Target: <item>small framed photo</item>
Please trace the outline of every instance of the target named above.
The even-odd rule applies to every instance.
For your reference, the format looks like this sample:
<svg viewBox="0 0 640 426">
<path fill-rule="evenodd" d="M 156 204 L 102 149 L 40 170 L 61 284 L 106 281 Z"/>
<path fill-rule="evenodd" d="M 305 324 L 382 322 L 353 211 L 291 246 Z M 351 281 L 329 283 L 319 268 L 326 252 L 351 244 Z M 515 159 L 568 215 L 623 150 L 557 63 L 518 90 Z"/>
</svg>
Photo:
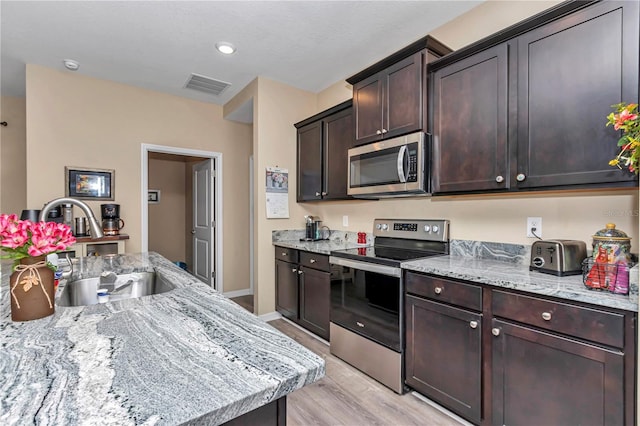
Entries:
<svg viewBox="0 0 640 426">
<path fill-rule="evenodd" d="M 114 200 L 115 178 L 115 171 L 112 169 L 93 169 L 65 166 L 65 196 L 68 197 L 83 199 L 108 200 Z"/>
<path fill-rule="evenodd" d="M 159 190 L 150 190 L 152 189 L 148 190 L 148 203 L 151 204 L 156 204 L 160 202 L 161 191 Z"/>
</svg>

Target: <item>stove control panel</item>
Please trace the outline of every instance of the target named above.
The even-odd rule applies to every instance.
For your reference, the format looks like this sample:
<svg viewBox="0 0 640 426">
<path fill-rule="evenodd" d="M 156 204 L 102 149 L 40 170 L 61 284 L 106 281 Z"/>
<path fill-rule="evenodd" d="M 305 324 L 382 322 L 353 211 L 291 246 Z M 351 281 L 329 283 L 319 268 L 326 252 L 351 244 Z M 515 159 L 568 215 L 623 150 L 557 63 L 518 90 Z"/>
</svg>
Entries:
<svg viewBox="0 0 640 426">
<path fill-rule="evenodd" d="M 433 219 L 429 220 L 423 219 L 375 219 L 373 232 L 374 236 L 411 239 L 446 242 L 449 238 L 449 221 L 441 219 Z"/>
</svg>

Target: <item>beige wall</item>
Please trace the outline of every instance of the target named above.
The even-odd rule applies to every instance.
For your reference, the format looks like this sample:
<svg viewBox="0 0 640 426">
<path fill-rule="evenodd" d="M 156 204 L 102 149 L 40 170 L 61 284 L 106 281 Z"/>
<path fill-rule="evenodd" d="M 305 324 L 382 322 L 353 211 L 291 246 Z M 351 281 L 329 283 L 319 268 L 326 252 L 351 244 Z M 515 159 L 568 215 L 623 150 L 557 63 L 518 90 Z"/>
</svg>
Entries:
<svg viewBox="0 0 640 426">
<path fill-rule="evenodd" d="M 20 215 L 21 211 L 26 208 L 26 148 L 26 100 L 22 98 L 3 96 L 0 100 L 0 121 L 7 121 L 8 127 L 0 126 L 0 213 Z"/>
<path fill-rule="evenodd" d="M 302 227 L 305 211 L 304 206 L 295 202 L 296 175 L 296 129 L 292 124 L 313 114 L 316 109 L 316 98 L 314 94 L 290 87 L 280 83 L 263 78 L 258 78 L 239 95 L 242 100 L 253 96 L 254 108 L 254 142 L 253 146 L 254 164 L 255 209 L 254 252 L 255 261 L 254 268 L 254 313 L 265 314 L 275 310 L 274 251 L 270 231 L 280 229 L 295 229 Z M 289 201 L 290 219 L 266 219 L 265 167 L 276 166 L 289 169 Z"/>
<path fill-rule="evenodd" d="M 460 16 L 431 31 L 431 35 L 454 50 L 458 49 L 493 34 L 498 31 L 543 11 L 563 1 L 525 0 L 489 0 L 479 5 Z"/>
<path fill-rule="evenodd" d="M 141 250 L 141 143 L 153 144 L 223 153 L 223 244 L 225 252 L 239 244 L 246 251 L 248 244 L 248 197 L 237 197 L 248 188 L 248 158 L 251 152 L 252 126 L 223 120 L 222 107 L 66 72 L 61 72 L 35 65 L 28 64 L 26 77 L 27 93 L 27 205 L 37 209 L 47 201 L 64 195 L 64 165 L 115 169 L 115 203 L 121 204 L 121 214 L 125 219 L 127 232 L 131 237 L 126 246 L 127 252 L 136 252 Z M 234 283 L 241 283 L 245 289 L 249 280 L 247 256 L 223 255 L 224 280 L 225 291 L 236 288 Z M 90 202 L 94 211 L 98 212 L 100 202 Z"/>
<path fill-rule="evenodd" d="M 190 259 L 186 258 L 186 235 L 184 226 L 186 219 L 186 163 L 179 161 L 149 159 L 148 166 L 148 185 L 149 189 L 161 190 L 160 204 L 148 203 L 148 250 L 157 252 L 171 261 L 184 261 L 191 265 Z"/>
</svg>

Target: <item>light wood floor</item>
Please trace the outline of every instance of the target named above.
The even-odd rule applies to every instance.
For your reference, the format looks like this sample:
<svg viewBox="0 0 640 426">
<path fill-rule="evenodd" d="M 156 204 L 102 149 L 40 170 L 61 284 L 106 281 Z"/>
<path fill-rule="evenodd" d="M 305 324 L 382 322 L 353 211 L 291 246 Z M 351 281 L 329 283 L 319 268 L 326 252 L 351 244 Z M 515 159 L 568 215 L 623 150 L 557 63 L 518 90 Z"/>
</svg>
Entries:
<svg viewBox="0 0 640 426">
<path fill-rule="evenodd" d="M 287 426 L 332 425 L 362 426 L 367 425 L 397 425 L 444 426 L 466 424 L 457 421 L 410 394 L 399 395 L 385 387 L 331 354 L 327 344 L 311 336 L 285 320 L 270 321 L 271 325 L 325 359 L 326 367 L 326 376 L 319 381 L 289 394 L 287 398 Z"/>
</svg>

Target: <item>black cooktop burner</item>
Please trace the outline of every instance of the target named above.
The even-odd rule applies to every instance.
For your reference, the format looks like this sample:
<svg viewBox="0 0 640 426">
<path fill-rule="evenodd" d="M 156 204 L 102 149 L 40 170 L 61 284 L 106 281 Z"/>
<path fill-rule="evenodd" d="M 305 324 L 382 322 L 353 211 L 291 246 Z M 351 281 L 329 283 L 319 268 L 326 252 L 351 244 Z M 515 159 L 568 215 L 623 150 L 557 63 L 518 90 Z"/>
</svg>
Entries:
<svg viewBox="0 0 640 426">
<path fill-rule="evenodd" d="M 435 252 L 397 248 L 393 247 L 372 247 L 362 247 L 342 250 L 332 251 L 331 256 L 353 259 L 354 260 L 364 261 L 391 266 L 399 266 L 402 261 L 406 261 L 440 255 L 442 255 L 442 252 Z"/>
</svg>

